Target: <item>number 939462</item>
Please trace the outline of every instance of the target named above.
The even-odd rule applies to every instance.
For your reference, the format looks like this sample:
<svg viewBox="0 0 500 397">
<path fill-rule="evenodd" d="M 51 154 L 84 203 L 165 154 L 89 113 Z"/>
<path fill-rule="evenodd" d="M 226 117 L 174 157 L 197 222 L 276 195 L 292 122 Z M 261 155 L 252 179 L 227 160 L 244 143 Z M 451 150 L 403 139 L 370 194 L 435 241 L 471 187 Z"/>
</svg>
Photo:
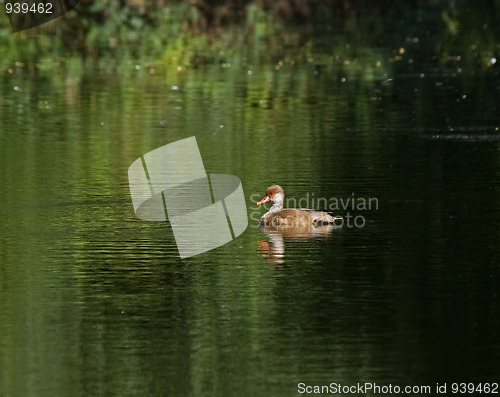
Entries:
<svg viewBox="0 0 500 397">
<path fill-rule="evenodd" d="M 499 383 L 477 383 L 479 384 L 461 382 L 463 383 L 452 383 L 451 388 L 452 394 L 466 394 L 471 395 L 476 393 L 489 394 L 499 394 Z"/>
<path fill-rule="evenodd" d="M 27 2 L 7 2 L 5 5 L 5 9 L 8 15 L 9 14 L 52 14 L 53 4 L 49 2 L 39 2 L 41 3 L 34 2 L 31 4 Z"/>
</svg>

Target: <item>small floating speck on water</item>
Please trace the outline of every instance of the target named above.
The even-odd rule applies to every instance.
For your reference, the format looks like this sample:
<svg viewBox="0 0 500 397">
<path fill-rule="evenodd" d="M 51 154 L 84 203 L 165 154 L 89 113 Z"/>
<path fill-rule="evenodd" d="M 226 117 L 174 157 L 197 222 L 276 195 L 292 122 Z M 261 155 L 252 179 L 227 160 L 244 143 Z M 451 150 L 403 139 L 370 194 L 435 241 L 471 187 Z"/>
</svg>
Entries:
<svg viewBox="0 0 500 397">
<path fill-rule="evenodd" d="M 142 69 L 141 68 L 141 66 L 139 65 L 135 65 L 135 69 L 138 70 Z"/>
<path fill-rule="evenodd" d="M 419 77 L 422 78 L 426 77 L 425 76 L 425 74 L 424 73 L 420 73 Z"/>
<path fill-rule="evenodd" d="M 173 90 L 179 90 L 179 87 L 175 85 L 170 88 Z"/>
<path fill-rule="evenodd" d="M 100 124 L 101 126 L 105 126 L 103 125 L 106 123 L 102 122 Z"/>
<path fill-rule="evenodd" d="M 347 79 L 344 77 L 343 77 L 339 80 L 343 83 L 346 82 Z"/>
<path fill-rule="evenodd" d="M 446 133 L 441 134 L 436 134 L 429 137 L 425 137 L 423 138 L 434 140 L 444 141 L 467 142 L 473 143 L 478 142 L 498 142 L 500 139 L 500 134 L 466 134 Z M 453 127 L 447 131 L 449 132 L 453 132 Z"/>
<path fill-rule="evenodd" d="M 223 126 L 222 124 L 218 127 L 223 128 L 224 128 L 224 124 Z"/>
<path fill-rule="evenodd" d="M 247 72 L 248 75 L 251 75 L 252 73 L 251 69 L 250 71 L 249 69 Z"/>
<path fill-rule="evenodd" d="M 161 120 L 159 124 L 164 127 L 165 125 L 166 127 L 166 121 L 165 120 Z"/>
</svg>

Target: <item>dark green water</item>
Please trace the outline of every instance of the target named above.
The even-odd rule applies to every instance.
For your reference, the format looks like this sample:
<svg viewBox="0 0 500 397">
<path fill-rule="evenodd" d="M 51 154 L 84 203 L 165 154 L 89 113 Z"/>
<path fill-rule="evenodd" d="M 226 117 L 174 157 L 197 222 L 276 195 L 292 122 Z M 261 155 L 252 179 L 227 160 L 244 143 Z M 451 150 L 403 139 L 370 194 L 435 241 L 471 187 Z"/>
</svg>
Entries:
<svg viewBox="0 0 500 397">
<path fill-rule="evenodd" d="M 105 66 L 68 59 L 59 68 L 34 74 L 19 66 L 4 74 L 0 83 L 0 396 L 297 396 L 297 384 L 319 385 L 375 382 L 380 385 L 431 385 L 446 382 L 500 382 L 500 311 L 499 280 L 500 226 L 500 80 L 498 66 L 482 67 L 451 58 L 447 64 L 421 62 L 408 66 L 408 59 L 394 60 L 391 48 L 371 50 L 366 60 L 352 64 L 320 52 L 309 58 L 254 61 L 234 60 L 230 67 L 213 64 L 177 71 L 175 67 L 133 62 Z M 195 135 L 208 173 L 229 173 L 240 177 L 247 200 L 249 227 L 238 239 L 212 251 L 181 261 L 169 224 L 145 222 L 134 217 L 126 173 L 133 160 L 159 146 Z M 378 204 L 370 209 L 338 209 L 333 213 L 358 217 L 358 227 L 343 227 L 326 236 L 299 240 L 285 238 L 283 251 L 273 257 L 273 240 L 259 229 L 257 220 L 265 209 L 255 207 L 268 184 L 281 183 L 288 197 L 333 199 L 374 198 Z"/>
</svg>

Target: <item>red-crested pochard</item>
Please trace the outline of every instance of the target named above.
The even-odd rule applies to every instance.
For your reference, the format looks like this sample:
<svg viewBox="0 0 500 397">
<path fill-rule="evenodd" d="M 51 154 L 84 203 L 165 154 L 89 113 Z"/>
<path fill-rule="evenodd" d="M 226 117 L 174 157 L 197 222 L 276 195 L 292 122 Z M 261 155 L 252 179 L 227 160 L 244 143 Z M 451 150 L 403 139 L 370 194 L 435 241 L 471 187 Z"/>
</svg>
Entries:
<svg viewBox="0 0 500 397">
<path fill-rule="evenodd" d="M 270 201 L 272 204 L 271 208 L 260 219 L 260 224 L 263 226 L 299 226 L 314 225 L 314 226 L 334 224 L 336 219 L 342 219 L 339 217 L 334 217 L 326 212 L 307 209 L 297 209 L 293 208 L 287 209 L 283 209 L 284 196 L 284 192 L 281 186 L 277 185 L 272 185 L 267 188 L 265 194 L 267 196 L 256 204 L 259 205 Z"/>
</svg>

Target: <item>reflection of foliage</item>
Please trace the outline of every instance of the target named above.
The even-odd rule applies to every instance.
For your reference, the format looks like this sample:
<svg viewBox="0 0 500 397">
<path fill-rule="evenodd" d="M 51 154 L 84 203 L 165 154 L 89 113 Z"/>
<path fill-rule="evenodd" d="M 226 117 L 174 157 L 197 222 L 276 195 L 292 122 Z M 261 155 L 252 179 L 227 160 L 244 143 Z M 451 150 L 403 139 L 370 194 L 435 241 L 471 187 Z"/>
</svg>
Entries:
<svg viewBox="0 0 500 397">
<path fill-rule="evenodd" d="M 442 18 L 446 25 L 447 29 L 448 30 L 450 34 L 454 35 L 458 33 L 459 25 L 458 19 L 456 15 L 451 15 L 445 11 L 443 11 L 442 14 Z"/>
</svg>

